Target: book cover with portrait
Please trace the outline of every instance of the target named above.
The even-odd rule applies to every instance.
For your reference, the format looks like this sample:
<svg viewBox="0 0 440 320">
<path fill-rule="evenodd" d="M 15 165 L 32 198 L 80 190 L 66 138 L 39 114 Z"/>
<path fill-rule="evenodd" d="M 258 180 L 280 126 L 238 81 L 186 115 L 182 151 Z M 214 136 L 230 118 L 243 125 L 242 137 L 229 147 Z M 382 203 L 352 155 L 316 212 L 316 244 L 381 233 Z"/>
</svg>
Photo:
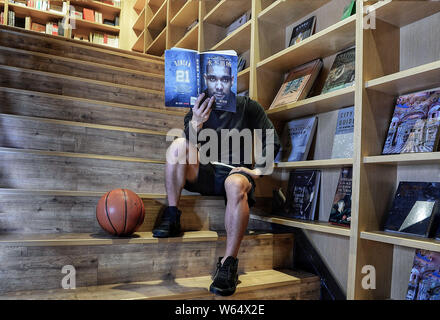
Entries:
<svg viewBox="0 0 440 320">
<path fill-rule="evenodd" d="M 235 112 L 236 108 L 237 80 L 237 56 L 236 52 L 232 50 L 204 52 L 200 53 L 194 50 L 175 48 L 165 51 L 165 106 L 170 107 L 193 107 L 199 95 L 203 92 L 205 93 L 204 99 L 214 96 L 215 100 L 214 109 Z"/>
</svg>

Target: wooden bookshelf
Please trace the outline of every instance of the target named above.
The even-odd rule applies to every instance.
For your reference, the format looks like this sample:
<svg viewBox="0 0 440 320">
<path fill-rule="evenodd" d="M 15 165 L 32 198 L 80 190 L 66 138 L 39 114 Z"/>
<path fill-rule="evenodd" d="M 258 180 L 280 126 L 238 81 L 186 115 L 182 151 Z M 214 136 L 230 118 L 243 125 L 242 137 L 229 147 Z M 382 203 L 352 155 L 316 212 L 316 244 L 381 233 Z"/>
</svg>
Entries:
<svg viewBox="0 0 440 320">
<path fill-rule="evenodd" d="M 373 232 L 361 232 L 360 235 L 361 239 L 362 239 L 388 244 L 407 247 L 417 249 L 431 250 L 432 251 L 440 252 L 440 241 L 430 238 L 425 238 L 413 236 L 382 231 L 377 231 Z"/>
<path fill-rule="evenodd" d="M 223 27 L 226 27 L 242 14 L 251 9 L 252 5 L 252 2 L 248 0 L 237 0 L 231 1 L 225 0 L 221 0 L 204 18 L 204 22 L 212 24 Z"/>
<path fill-rule="evenodd" d="M 408 153 L 404 154 L 388 155 L 370 156 L 364 157 L 363 162 L 366 164 L 372 164 L 395 165 L 415 165 L 436 164 L 440 164 L 440 152 L 431 152 L 427 153 Z"/>
<path fill-rule="evenodd" d="M 145 52 L 149 54 L 156 55 L 160 55 L 164 52 L 166 44 L 166 32 L 167 28 L 164 28 L 162 31 L 146 49 Z"/>
<path fill-rule="evenodd" d="M 276 164 L 275 167 L 276 168 L 303 169 L 311 169 L 334 168 L 340 168 L 354 165 L 353 164 L 353 159 L 348 159 L 343 158 L 339 159 L 335 159 L 313 160 L 302 161 L 290 162 L 281 162 Z"/>
<path fill-rule="evenodd" d="M 146 11 L 145 7 L 141 12 L 137 19 L 132 28 L 135 32 L 138 35 L 143 32 L 145 28 Z"/>
<path fill-rule="evenodd" d="M 199 17 L 198 10 L 198 6 L 199 6 L 197 1 L 187 1 L 182 7 L 175 15 L 170 21 L 170 24 L 176 26 L 185 27 L 185 28 Z"/>
<path fill-rule="evenodd" d="M 190 31 L 187 32 L 182 39 L 173 46 L 178 47 L 190 49 L 197 50 L 198 46 L 198 32 L 199 26 L 197 23 L 197 25 L 193 27 Z"/>
<path fill-rule="evenodd" d="M 69 0 L 71 5 L 76 6 L 74 5 L 84 6 L 102 13 L 104 14 L 115 15 L 119 15 L 121 11 L 121 8 L 117 6 L 108 4 L 98 1 L 89 1 L 85 2 L 81 0 Z"/>
<path fill-rule="evenodd" d="M 230 48 L 234 48 L 238 55 L 250 49 L 250 43 L 249 41 L 251 33 L 251 25 L 252 21 L 250 20 L 235 30 L 224 39 L 212 47 L 211 50 L 224 50 Z"/>
<path fill-rule="evenodd" d="M 120 32 L 120 28 L 116 26 L 107 25 L 82 19 L 76 19 L 76 26 L 77 28 L 90 30 L 97 31 L 114 33 L 118 33 Z"/>
<path fill-rule="evenodd" d="M 56 13 L 49 11 L 45 11 L 29 7 L 26 7 L 11 3 L 8 3 L 8 8 L 16 13 L 16 14 L 26 16 L 30 16 L 34 19 L 38 19 L 44 21 L 44 20 L 53 19 L 62 19 L 66 16 L 65 15 L 61 13 Z"/>
<path fill-rule="evenodd" d="M 147 22 L 147 29 L 158 31 L 162 31 L 165 27 L 167 23 L 167 1 L 164 1 L 158 11 L 157 11 L 149 22 Z"/>
<path fill-rule="evenodd" d="M 241 71 L 237 74 L 237 92 L 240 92 L 249 89 L 250 70 L 250 67 L 248 67 Z"/>
<path fill-rule="evenodd" d="M 144 53 L 145 37 L 145 31 L 142 31 L 142 32 L 138 38 L 133 46 L 132 45 L 132 50 L 135 51 Z"/>
</svg>

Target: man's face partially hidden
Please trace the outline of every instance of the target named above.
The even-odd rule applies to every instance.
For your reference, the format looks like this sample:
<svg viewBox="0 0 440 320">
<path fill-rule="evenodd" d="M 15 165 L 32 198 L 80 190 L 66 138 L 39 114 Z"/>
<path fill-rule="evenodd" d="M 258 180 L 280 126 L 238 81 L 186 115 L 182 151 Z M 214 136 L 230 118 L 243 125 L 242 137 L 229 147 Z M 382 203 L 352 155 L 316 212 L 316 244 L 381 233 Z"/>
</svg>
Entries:
<svg viewBox="0 0 440 320">
<path fill-rule="evenodd" d="M 215 96 L 216 101 L 223 100 L 227 100 L 230 93 L 233 80 L 231 76 L 229 68 L 222 66 L 214 65 L 207 68 L 207 72 L 204 76 L 206 85 L 207 85 L 208 91 L 209 96 Z"/>
</svg>

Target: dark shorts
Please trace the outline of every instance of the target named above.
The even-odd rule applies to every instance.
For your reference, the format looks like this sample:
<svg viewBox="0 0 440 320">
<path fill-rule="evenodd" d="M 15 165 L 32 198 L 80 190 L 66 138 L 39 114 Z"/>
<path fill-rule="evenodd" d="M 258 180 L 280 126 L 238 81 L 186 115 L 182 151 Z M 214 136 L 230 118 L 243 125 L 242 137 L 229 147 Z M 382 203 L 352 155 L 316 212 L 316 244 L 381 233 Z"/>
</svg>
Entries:
<svg viewBox="0 0 440 320">
<path fill-rule="evenodd" d="M 196 192 L 206 196 L 223 196 L 225 199 L 225 204 L 227 201 L 226 192 L 224 184 L 227 177 L 232 169 L 224 166 L 218 165 L 209 164 L 200 164 L 199 167 L 198 176 L 196 181 L 192 183 L 187 180 L 184 189 L 192 192 Z M 252 177 L 246 173 L 242 172 L 232 173 L 235 174 L 239 174 L 245 176 L 252 185 L 251 189 L 248 193 L 248 202 L 250 208 L 255 204 L 254 190 L 255 192 L 255 183 Z"/>
</svg>

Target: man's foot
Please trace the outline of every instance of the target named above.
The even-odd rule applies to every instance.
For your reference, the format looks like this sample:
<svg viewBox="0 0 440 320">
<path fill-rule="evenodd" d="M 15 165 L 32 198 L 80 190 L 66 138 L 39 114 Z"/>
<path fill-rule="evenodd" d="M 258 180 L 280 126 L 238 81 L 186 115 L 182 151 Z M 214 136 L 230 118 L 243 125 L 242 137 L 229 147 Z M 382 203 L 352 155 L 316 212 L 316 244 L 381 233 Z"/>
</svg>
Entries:
<svg viewBox="0 0 440 320">
<path fill-rule="evenodd" d="M 221 261 L 223 257 L 220 257 L 217 264 L 217 269 L 214 278 L 213 282 L 210 287 L 210 292 L 218 295 L 225 296 L 230 296 L 235 292 L 238 280 L 237 270 L 238 268 L 238 259 L 231 256 L 227 256 L 222 266 Z"/>
<path fill-rule="evenodd" d="M 153 230 L 153 236 L 157 238 L 162 238 L 179 236 L 181 232 L 180 218 L 181 212 L 177 207 L 167 207 L 163 213 L 160 224 Z"/>
</svg>

